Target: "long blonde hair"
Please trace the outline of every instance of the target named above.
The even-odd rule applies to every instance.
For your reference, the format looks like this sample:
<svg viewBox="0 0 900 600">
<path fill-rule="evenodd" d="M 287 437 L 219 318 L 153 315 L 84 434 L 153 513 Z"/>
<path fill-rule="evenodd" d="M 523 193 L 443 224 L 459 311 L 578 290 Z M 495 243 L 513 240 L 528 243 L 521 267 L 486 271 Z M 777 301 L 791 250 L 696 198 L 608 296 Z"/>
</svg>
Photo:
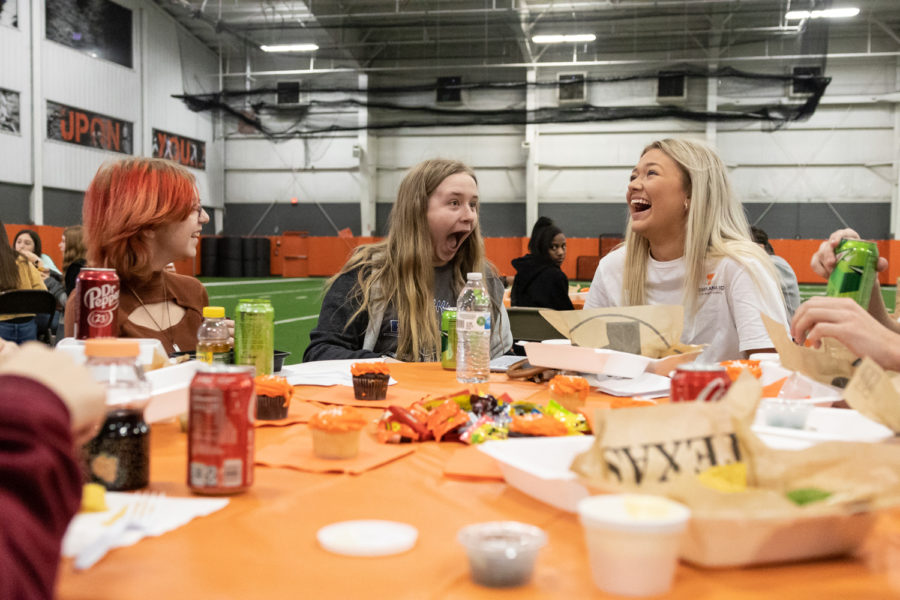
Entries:
<svg viewBox="0 0 900 600">
<path fill-rule="evenodd" d="M 350 299 L 360 305 L 348 321 L 348 325 L 361 314 L 372 314 L 392 303 L 397 311 L 400 326 L 396 357 L 406 361 L 437 360 L 440 350 L 440 331 L 434 305 L 434 250 L 427 216 L 429 199 L 441 182 L 451 175 L 464 173 L 477 180 L 471 168 L 458 161 L 441 159 L 423 161 L 411 169 L 401 182 L 390 216 L 388 235 L 384 240 L 357 248 L 338 274 L 329 280 L 326 290 L 342 274 L 358 269 L 356 285 Z M 479 225 L 477 220 L 472 232 L 460 247 L 451 261 L 453 277 L 452 288 L 455 295 L 463 288 L 467 272 L 484 272 L 486 280 L 494 269 L 486 259 Z M 499 323 L 499 306 L 492 297 L 494 323 Z"/>
<path fill-rule="evenodd" d="M 725 166 L 715 151 L 705 144 L 694 140 L 669 138 L 653 142 L 642 150 L 641 156 L 654 149 L 661 151 L 678 165 L 681 172 L 685 193 L 690 201 L 686 226 L 684 252 L 685 271 L 683 299 L 687 314 L 695 314 L 698 305 L 699 291 L 705 280 L 707 259 L 731 258 L 746 267 L 757 288 L 762 286 L 751 263 L 757 263 L 776 282 L 777 276 L 766 254 L 750 237 L 750 228 L 741 203 L 732 190 Z M 633 231 L 629 219 L 625 239 L 626 253 L 623 281 L 623 304 L 638 305 L 646 303 L 646 286 L 647 266 L 650 255 L 649 241 L 643 236 Z"/>
</svg>

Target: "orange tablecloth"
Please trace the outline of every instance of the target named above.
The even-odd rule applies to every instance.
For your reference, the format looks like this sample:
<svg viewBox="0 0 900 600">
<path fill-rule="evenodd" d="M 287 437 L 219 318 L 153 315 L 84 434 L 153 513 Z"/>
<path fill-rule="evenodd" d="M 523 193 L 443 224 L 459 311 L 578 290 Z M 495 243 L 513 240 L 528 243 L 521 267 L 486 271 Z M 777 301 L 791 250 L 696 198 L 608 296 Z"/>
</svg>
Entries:
<svg viewBox="0 0 900 600">
<path fill-rule="evenodd" d="M 452 479 L 442 476 L 443 466 L 452 455 L 464 447 L 456 443 L 421 443 L 414 454 L 358 476 L 314 473 L 257 467 L 255 485 L 246 493 L 233 497 L 225 509 L 157 538 L 145 539 L 134 546 L 114 550 L 88 572 L 74 572 L 68 559 L 61 564 L 57 598 L 65 600 L 192 598 L 212 599 L 351 598 L 571 598 L 604 597 L 591 582 L 586 551 L 577 517 L 540 503 L 501 482 Z M 708 570 L 681 564 L 670 598 L 810 598 L 884 598 L 900 595 L 900 574 L 873 573 L 859 560 L 848 558 L 754 569 Z M 509 518 L 537 525 L 547 532 L 550 542 L 540 553 L 533 582 L 515 590 L 495 590 L 474 585 L 470 580 L 464 551 L 455 539 L 459 529 L 468 523 Z M 351 519 L 390 519 L 409 523 L 420 530 L 416 547 L 404 555 L 379 558 L 350 558 L 330 554 L 317 545 L 315 531 L 329 523 Z M 152 440 L 151 488 L 175 496 L 190 495 L 185 484 L 186 438 L 174 422 L 153 425 Z M 452 373 L 443 371 L 436 365 L 397 365 L 391 371 L 402 387 L 435 393 L 459 390 Z M 545 385 L 506 381 L 505 376 L 491 375 L 495 385 L 519 399 L 546 397 Z M 257 429 L 257 448 L 279 443 L 307 425 Z M 882 522 L 883 536 L 893 534 L 896 556 L 886 561 L 900 567 L 900 517 L 895 513 Z"/>
</svg>

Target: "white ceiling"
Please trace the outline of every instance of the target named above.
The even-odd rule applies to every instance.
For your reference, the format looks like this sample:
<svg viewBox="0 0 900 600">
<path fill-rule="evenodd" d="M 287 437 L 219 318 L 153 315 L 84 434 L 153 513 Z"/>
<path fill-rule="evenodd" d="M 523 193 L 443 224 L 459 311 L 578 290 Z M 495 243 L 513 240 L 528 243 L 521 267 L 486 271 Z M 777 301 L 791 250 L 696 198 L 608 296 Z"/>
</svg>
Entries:
<svg viewBox="0 0 900 600">
<path fill-rule="evenodd" d="M 222 54 L 226 72 L 262 72 L 296 68 L 373 71 L 415 69 L 474 68 L 581 63 L 606 64 L 645 62 L 700 62 L 758 57 L 795 57 L 808 53 L 819 54 L 824 46 L 813 43 L 817 36 L 800 35 L 824 24 L 820 21 L 786 22 L 783 16 L 788 9 L 806 9 L 822 0 L 619 0 L 591 1 L 513 0 L 214 0 L 154 0 L 215 52 Z M 900 52 L 900 0 L 834 0 L 833 6 L 858 5 L 862 13 L 853 19 L 829 22 L 823 29 L 831 53 L 871 54 Z M 595 33 L 595 42 L 544 46 L 533 44 L 531 35 L 547 33 Z M 315 42 L 320 49 L 310 55 L 271 56 L 258 50 L 261 44 Z"/>
</svg>

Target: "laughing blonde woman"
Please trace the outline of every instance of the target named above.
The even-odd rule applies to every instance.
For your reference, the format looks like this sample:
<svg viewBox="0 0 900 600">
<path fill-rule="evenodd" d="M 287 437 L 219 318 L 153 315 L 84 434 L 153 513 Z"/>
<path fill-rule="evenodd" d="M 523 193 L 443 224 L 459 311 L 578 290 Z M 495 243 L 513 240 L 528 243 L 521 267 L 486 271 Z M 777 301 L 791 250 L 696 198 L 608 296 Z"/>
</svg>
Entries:
<svg viewBox="0 0 900 600">
<path fill-rule="evenodd" d="M 681 341 L 690 344 L 710 344 L 708 359 L 715 361 L 744 358 L 754 352 L 771 351 L 773 345 L 759 316 L 762 312 L 787 327 L 785 308 L 775 272 L 764 252 L 751 240 L 750 229 L 741 204 L 731 189 L 725 166 L 714 150 L 699 142 L 683 139 L 663 139 L 647 146 L 632 172 L 626 195 L 630 215 L 624 244 L 602 259 L 593 278 L 585 308 L 655 304 L 682 304 L 686 310 Z"/>
</svg>

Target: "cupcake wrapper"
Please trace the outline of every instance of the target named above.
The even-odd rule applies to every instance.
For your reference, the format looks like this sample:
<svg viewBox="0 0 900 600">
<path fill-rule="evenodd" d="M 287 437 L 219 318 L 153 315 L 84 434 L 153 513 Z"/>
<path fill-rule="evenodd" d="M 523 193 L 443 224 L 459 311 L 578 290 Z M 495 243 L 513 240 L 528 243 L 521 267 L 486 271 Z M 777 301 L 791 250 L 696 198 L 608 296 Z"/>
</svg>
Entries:
<svg viewBox="0 0 900 600">
<path fill-rule="evenodd" d="M 389 376 L 381 374 L 364 374 L 366 375 L 354 376 L 353 379 L 354 395 L 356 399 L 363 400 L 380 400 L 385 399 Z"/>
<path fill-rule="evenodd" d="M 285 400 L 284 396 L 270 397 L 272 396 L 257 395 L 257 408 L 256 417 L 260 420 L 274 420 L 286 418 L 288 413 L 288 406 L 285 406 Z"/>
</svg>

